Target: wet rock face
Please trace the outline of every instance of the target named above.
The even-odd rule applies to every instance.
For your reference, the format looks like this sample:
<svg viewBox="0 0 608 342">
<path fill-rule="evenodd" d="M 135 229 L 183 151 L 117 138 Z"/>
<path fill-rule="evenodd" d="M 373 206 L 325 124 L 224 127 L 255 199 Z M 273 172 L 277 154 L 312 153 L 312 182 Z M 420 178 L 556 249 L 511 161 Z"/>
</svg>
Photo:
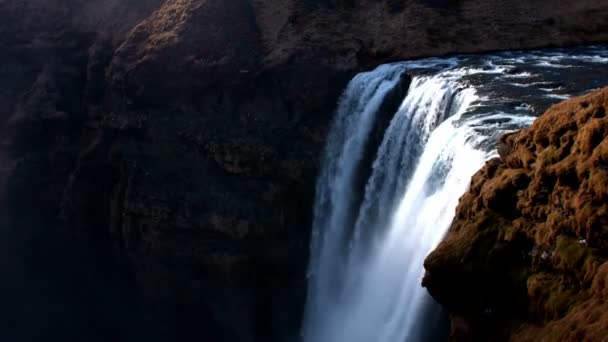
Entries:
<svg viewBox="0 0 608 342">
<path fill-rule="evenodd" d="M 357 72 L 387 61 L 436 54 L 606 41 L 607 9 L 590 0 L 567 6 L 512 0 L 511 11 L 493 9 L 493 1 L 437 1 L 187 0 L 95 1 L 73 0 L 8 0 L 0 3 L 0 182 L 0 272 L 5 280 L 0 290 L 0 319 L 10 323 L 5 340 L 149 340 L 276 341 L 297 335 L 305 293 L 308 241 L 317 164 L 335 103 L 347 82 Z M 539 13 L 538 19 L 520 13 Z M 552 17 L 551 26 L 542 22 Z M 500 20 L 489 22 L 495 14 Z"/>
<path fill-rule="evenodd" d="M 550 108 L 528 129 L 504 136 L 501 141 L 500 157 L 489 162 L 473 177 L 470 190 L 461 199 L 454 222 L 446 238 L 424 263 L 427 271 L 423 282 L 431 294 L 452 313 L 452 340 L 497 340 L 528 341 L 546 340 L 550 341 L 571 340 L 599 341 L 608 336 L 608 320 L 606 302 L 606 270 L 608 266 L 608 212 L 606 206 L 608 191 L 608 87 L 588 95 L 567 101 Z"/>
</svg>

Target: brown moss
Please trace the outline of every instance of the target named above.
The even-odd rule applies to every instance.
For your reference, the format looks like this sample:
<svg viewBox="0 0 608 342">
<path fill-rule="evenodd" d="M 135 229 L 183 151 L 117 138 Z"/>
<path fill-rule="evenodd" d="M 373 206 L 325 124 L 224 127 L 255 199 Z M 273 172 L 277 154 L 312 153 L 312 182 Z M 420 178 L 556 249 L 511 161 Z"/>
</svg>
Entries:
<svg viewBox="0 0 608 342">
<path fill-rule="evenodd" d="M 580 266 L 588 254 L 589 251 L 585 244 L 578 240 L 567 236 L 560 235 L 557 239 L 554 258 L 555 267 L 559 270 L 564 271 L 572 270 Z"/>
<path fill-rule="evenodd" d="M 500 157 L 489 162 L 473 177 L 469 191 L 462 197 L 451 230 L 443 243 L 427 258 L 424 284 L 431 294 L 469 327 L 465 334 L 453 335 L 453 340 L 498 340 L 502 338 L 514 341 L 603 341 L 608 339 L 608 141 L 608 117 L 605 110 L 608 106 L 608 87 L 589 95 L 567 101 L 552 107 L 528 129 L 502 136 L 500 143 Z M 478 309 L 493 306 L 497 308 L 491 317 L 484 316 Z M 450 282 L 441 285 L 448 275 Z M 469 291 L 461 290 L 468 285 Z"/>
<path fill-rule="evenodd" d="M 561 316 L 566 313 L 572 303 L 575 299 L 576 293 L 570 289 L 565 285 L 560 277 L 550 273 L 541 272 L 534 274 L 527 279 L 527 283 L 528 295 L 530 299 L 531 311 L 536 313 L 544 319 L 550 320 Z"/>
</svg>

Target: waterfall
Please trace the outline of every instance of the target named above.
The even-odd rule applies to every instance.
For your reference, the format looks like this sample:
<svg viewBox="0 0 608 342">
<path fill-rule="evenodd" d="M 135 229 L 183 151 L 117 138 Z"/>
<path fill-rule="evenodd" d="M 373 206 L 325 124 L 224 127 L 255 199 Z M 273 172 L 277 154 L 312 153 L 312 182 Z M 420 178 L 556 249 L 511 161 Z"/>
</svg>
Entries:
<svg viewBox="0 0 608 342">
<path fill-rule="evenodd" d="M 395 83 L 396 75 L 404 70 L 393 66 L 382 68 L 354 79 L 348 87 L 340 104 L 330 136 L 317 191 L 313 231 L 313 257 L 311 261 L 309 300 L 304 332 L 305 341 L 325 342 L 346 341 L 396 341 L 410 333 L 407 327 L 408 310 L 425 292 L 420 286 L 423 259 L 439 240 L 450 220 L 454 201 L 439 204 L 435 213 L 409 216 L 412 212 L 427 210 L 441 195 L 433 194 L 441 188 L 443 178 L 452 171 L 451 163 L 457 158 L 475 158 L 464 163 L 468 167 L 463 170 L 458 169 L 446 191 L 463 190 L 467 180 L 481 165 L 484 158 L 462 149 L 455 155 L 458 148 L 466 145 L 463 140 L 466 136 L 455 129 L 454 123 L 475 99 L 475 90 L 463 88 L 459 83 L 443 75 L 414 78 L 407 96 L 392 120 L 385 134 L 366 187 L 363 202 L 358 206 L 353 201 L 353 176 L 360 166 L 362 149 L 373 121 L 373 114 L 378 108 L 379 98 Z M 437 229 L 425 229 L 425 224 L 443 224 Z M 355 212 L 356 220 L 348 219 Z M 418 159 L 421 165 L 414 169 Z"/>
<path fill-rule="evenodd" d="M 499 85 L 504 93 L 520 97 L 521 79 L 532 79 L 526 85 L 527 96 L 544 106 L 551 101 L 542 85 L 551 84 L 559 74 L 545 68 L 556 68 L 553 64 L 539 66 L 539 62 L 551 57 L 552 63 L 574 63 L 566 55 L 547 57 L 543 54 L 514 55 L 509 53 L 472 61 L 466 58 L 434 59 L 381 66 L 373 71 L 357 75 L 348 86 L 340 101 L 329 136 L 317 185 L 314 212 L 308 295 L 302 330 L 303 342 L 396 342 L 424 340 L 430 327 L 440 319 L 439 308 L 421 286 L 424 259 L 441 240 L 451 223 L 459 198 L 466 190 L 472 176 L 488 159 L 494 157 L 497 137 L 504 132 L 525 127 L 533 121 L 530 104 L 496 93 Z M 408 92 L 385 132 L 372 165 L 365 165 L 363 156 L 383 98 L 396 86 L 404 73 L 414 73 Z M 597 62 L 584 55 L 576 57 L 583 66 L 576 71 L 593 70 Z M 372 169 L 363 189 L 357 178 L 366 167 Z M 560 87 L 565 97 L 579 90 Z M 529 71 L 522 67 L 523 62 L 534 66 Z M 595 57 L 598 50 L 591 50 L 590 56 Z M 589 86 L 594 84 L 590 77 Z"/>
<path fill-rule="evenodd" d="M 326 148 L 324 166 L 319 177 L 316 194 L 312 249 L 316 251 L 311 257 L 311 272 L 322 276 L 314 277 L 316 288 L 328 291 L 341 281 L 340 267 L 342 266 L 339 261 L 344 246 L 343 242 L 346 238 L 349 214 L 353 211 L 353 185 L 356 172 L 377 113 L 386 94 L 398 85 L 403 67 L 386 65 L 379 67 L 376 71 L 357 75 L 349 84 L 340 102 Z"/>
</svg>

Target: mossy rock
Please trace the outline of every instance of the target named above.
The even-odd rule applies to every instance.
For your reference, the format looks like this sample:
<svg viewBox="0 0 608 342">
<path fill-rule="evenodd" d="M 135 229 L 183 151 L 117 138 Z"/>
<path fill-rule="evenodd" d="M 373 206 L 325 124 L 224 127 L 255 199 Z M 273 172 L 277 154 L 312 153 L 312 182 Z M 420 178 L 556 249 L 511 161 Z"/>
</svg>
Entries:
<svg viewBox="0 0 608 342">
<path fill-rule="evenodd" d="M 587 244 L 582 242 L 583 240 L 578 239 L 562 235 L 557 237 L 554 259 L 556 262 L 556 268 L 561 271 L 571 271 L 581 267 L 584 263 L 584 261 L 590 254 L 590 250 L 587 246 Z"/>
<path fill-rule="evenodd" d="M 577 300 L 576 290 L 567 286 L 564 282 L 563 278 L 554 274 L 542 272 L 533 275 L 529 277 L 527 282 L 528 290 L 528 295 L 530 299 L 533 311 L 542 319 L 546 320 L 550 320 L 562 317 L 566 314 L 571 306 Z"/>
</svg>

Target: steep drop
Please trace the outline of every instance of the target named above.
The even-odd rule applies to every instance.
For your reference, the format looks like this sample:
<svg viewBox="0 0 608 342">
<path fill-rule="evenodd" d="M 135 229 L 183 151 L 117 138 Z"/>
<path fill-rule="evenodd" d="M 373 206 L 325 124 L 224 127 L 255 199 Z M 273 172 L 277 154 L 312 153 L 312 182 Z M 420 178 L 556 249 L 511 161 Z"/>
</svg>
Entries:
<svg viewBox="0 0 608 342">
<path fill-rule="evenodd" d="M 578 68 L 592 70 L 602 64 L 604 51 L 589 49 L 579 55 L 558 53 L 500 54 L 475 58 L 466 56 L 449 59 L 435 59 L 382 66 L 374 71 L 357 76 L 344 93 L 329 139 L 318 184 L 314 216 L 312 251 L 309 276 L 309 293 L 302 333 L 305 342 L 387 342 L 424 340 L 441 319 L 441 311 L 420 285 L 424 258 L 442 239 L 452 221 L 459 197 L 465 192 L 472 176 L 486 161 L 496 155 L 496 138 L 505 132 L 528 126 L 534 119 L 534 109 L 578 91 L 565 85 L 554 86 L 555 70 L 576 63 Z M 353 177 L 364 168 L 362 154 L 381 98 L 400 72 L 414 75 L 409 91 L 385 132 L 365 188 L 358 189 Z M 513 95 L 521 88 L 527 88 L 529 103 L 518 101 Z M 591 78 L 582 87 L 594 85 L 597 79 Z M 363 192 L 362 200 L 357 202 L 357 192 Z"/>
<path fill-rule="evenodd" d="M 425 261 L 426 273 L 424 283 L 432 294 L 450 311 L 453 320 L 458 322 L 452 330 L 453 340 L 534 341 L 605 341 L 608 333 L 608 258 L 605 252 L 608 247 L 606 232 L 608 220 L 608 115 L 608 87 L 588 95 L 569 100 L 552 107 L 529 128 L 503 137 L 500 158 L 491 159 L 473 178 L 471 186 L 460 202 L 455 219 L 446 238 Z"/>
</svg>

